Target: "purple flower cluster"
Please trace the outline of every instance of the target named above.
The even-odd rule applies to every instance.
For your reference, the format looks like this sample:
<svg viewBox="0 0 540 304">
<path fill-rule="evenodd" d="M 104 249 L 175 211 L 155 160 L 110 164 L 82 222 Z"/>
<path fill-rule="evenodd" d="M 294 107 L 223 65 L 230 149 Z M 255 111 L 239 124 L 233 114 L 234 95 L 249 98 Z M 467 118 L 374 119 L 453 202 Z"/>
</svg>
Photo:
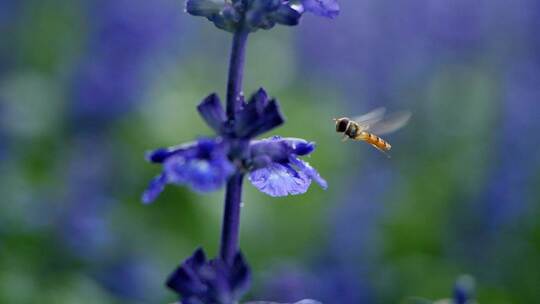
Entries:
<svg viewBox="0 0 540 304">
<path fill-rule="evenodd" d="M 236 254 L 231 264 L 221 259 L 208 260 L 203 250 L 199 248 L 174 271 L 169 277 L 166 284 L 169 288 L 182 296 L 182 304 L 222 304 L 237 303 L 250 286 L 250 280 L 251 274 L 250 269 L 241 253 Z M 305 299 L 291 304 L 321 304 L 320 302 L 309 299 Z M 244 303 L 246 304 L 281 304 L 276 302 L 260 301 Z"/>
<path fill-rule="evenodd" d="M 189 258 L 171 274 L 167 281 L 167 286 L 179 294 L 183 296 L 182 304 L 201 304 L 210 303 L 221 304 L 236 303 L 249 287 L 250 281 L 250 270 L 241 253 L 237 253 L 231 265 L 220 259 L 216 259 L 208 261 L 203 250 L 199 248 L 195 251 L 193 255 Z"/>
<path fill-rule="evenodd" d="M 148 63 L 159 53 L 173 45 L 171 38 L 179 34 L 179 25 L 173 10 L 175 3 L 170 0 L 160 0 L 151 2 L 140 0 L 122 0 L 112 1 L 104 0 L 90 1 L 85 2 L 88 14 L 89 36 L 85 46 L 88 52 L 81 57 L 73 72 L 72 95 L 74 102 L 72 106 L 72 114 L 76 121 L 87 121 L 91 124 L 100 125 L 95 121 L 106 122 L 116 118 L 129 111 L 144 92 Z"/>
<path fill-rule="evenodd" d="M 302 139 L 274 137 L 260 140 L 251 140 L 256 136 L 268 131 L 282 124 L 283 120 L 277 101 L 269 99 L 265 91 L 261 89 L 250 98 L 249 103 L 242 103 L 242 108 L 237 114 L 237 119 L 233 122 L 227 120 L 225 112 L 217 95 L 213 94 L 204 99 L 198 107 L 199 113 L 209 126 L 219 133 L 217 137 L 200 139 L 194 142 L 168 148 L 161 148 L 148 153 L 147 158 L 150 162 L 163 164 L 163 172 L 151 181 L 149 186 L 143 195 L 143 201 L 148 204 L 155 199 L 167 184 L 186 185 L 197 192 L 209 192 L 221 188 L 232 174 L 237 171 L 248 173 L 250 182 L 262 192 L 274 197 L 306 193 L 313 179 L 323 188 L 327 188 L 327 183 L 310 164 L 299 158 L 314 152 L 315 144 Z"/>
<path fill-rule="evenodd" d="M 329 18 L 335 18 L 339 13 L 339 6 L 336 0 L 234 0 L 230 1 L 224 0 L 187 0 L 186 5 L 186 11 L 192 15 L 205 17 L 212 22 L 217 27 L 224 30 L 232 32 L 245 28 L 251 31 L 255 31 L 259 29 L 269 29 L 278 24 L 293 26 L 298 24 L 304 12 L 309 12 L 321 16 Z"/>
</svg>

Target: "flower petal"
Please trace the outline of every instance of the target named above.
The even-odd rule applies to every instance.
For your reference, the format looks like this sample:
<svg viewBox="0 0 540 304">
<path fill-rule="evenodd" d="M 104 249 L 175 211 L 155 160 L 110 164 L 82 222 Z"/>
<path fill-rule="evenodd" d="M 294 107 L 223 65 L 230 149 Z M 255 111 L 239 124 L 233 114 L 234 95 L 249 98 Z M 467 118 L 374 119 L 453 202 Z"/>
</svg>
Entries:
<svg viewBox="0 0 540 304">
<path fill-rule="evenodd" d="M 233 263 L 231 271 L 231 285 L 235 291 L 235 298 L 238 298 L 248 290 L 250 285 L 251 279 L 251 274 L 250 269 L 242 253 L 238 252 L 235 257 Z"/>
<path fill-rule="evenodd" d="M 222 132 L 223 125 L 226 121 L 226 115 L 218 95 L 214 93 L 205 98 L 198 106 L 197 108 L 201 116 L 210 127 L 219 134 Z"/>
<path fill-rule="evenodd" d="M 154 201 L 164 189 L 165 186 L 167 182 L 166 176 L 165 174 L 161 174 L 150 181 L 149 185 L 145 191 L 142 196 L 142 199 L 143 203 L 148 204 Z"/>
<path fill-rule="evenodd" d="M 313 152 L 315 148 L 315 144 L 300 138 L 282 138 L 278 136 L 275 136 L 270 138 L 259 140 L 255 140 L 250 143 L 250 154 L 253 160 L 264 159 L 263 157 L 270 158 L 273 162 L 284 163 L 289 162 L 289 157 L 292 155 L 297 155 L 301 156 L 309 154 Z"/>
<path fill-rule="evenodd" d="M 189 142 L 184 144 L 183 144 L 166 148 L 159 148 L 155 150 L 146 153 L 145 158 L 148 161 L 154 163 L 162 163 L 168 158 L 175 155 L 177 156 L 179 155 L 186 156 L 192 154 L 196 151 L 199 144 L 199 142 Z"/>
<path fill-rule="evenodd" d="M 267 158 L 274 162 L 282 163 L 287 162 L 289 157 L 293 152 L 290 146 L 285 142 L 278 137 L 274 137 L 266 139 L 252 141 L 250 144 L 250 155 L 253 160 Z"/>
<path fill-rule="evenodd" d="M 268 104 L 269 99 L 268 96 L 267 92 L 263 88 L 259 88 L 259 90 L 250 97 L 248 105 L 254 105 L 258 113 L 263 113 L 264 109 Z"/>
<path fill-rule="evenodd" d="M 164 188 L 165 184 L 170 183 L 181 185 L 188 185 L 194 190 L 201 192 L 207 192 L 216 190 L 223 186 L 229 176 L 234 170 L 234 166 L 229 160 L 227 155 L 228 151 L 227 144 L 220 138 L 212 139 L 200 139 L 196 142 L 169 148 L 156 150 L 148 154 L 147 158 L 151 161 L 159 163 L 163 163 L 163 173 L 152 181 L 150 185 L 143 195 L 143 202 L 148 203 L 154 200 Z"/>
<path fill-rule="evenodd" d="M 288 137 L 290 138 L 283 138 L 282 140 L 289 146 L 290 146 L 295 154 L 301 156 L 307 155 L 311 153 L 315 150 L 315 144 L 314 142 L 310 142 L 303 139 L 298 138 L 294 138 Z"/>
<path fill-rule="evenodd" d="M 301 13 L 291 7 L 287 5 L 282 5 L 279 9 L 271 15 L 271 19 L 277 23 L 284 25 L 290 26 L 294 26 L 299 24 L 300 19 L 302 15 Z"/>
<path fill-rule="evenodd" d="M 239 137 L 246 138 L 253 138 L 282 124 L 284 120 L 279 108 L 279 105 L 276 100 L 268 101 L 268 97 L 266 93 L 263 89 L 261 89 L 251 97 L 250 100 L 242 110 L 238 113 L 235 125 L 235 132 Z"/>
<path fill-rule="evenodd" d="M 166 282 L 167 287 L 187 297 L 199 293 L 206 291 L 206 287 L 197 275 L 206 262 L 206 257 L 202 248 L 198 248 L 190 258 L 183 262 L 181 266 L 176 269 L 169 277 Z"/>
<path fill-rule="evenodd" d="M 305 11 L 310 12 L 316 15 L 325 17 L 330 18 L 334 18 L 338 16 L 340 11 L 340 7 L 336 0 L 302 0 L 302 4 Z"/>
<path fill-rule="evenodd" d="M 168 172 L 170 182 L 177 184 L 187 184 L 194 190 L 200 192 L 209 192 L 214 191 L 222 187 L 228 176 L 233 172 L 233 167 L 226 157 L 218 156 L 211 159 L 196 158 L 186 160 L 181 157 L 171 157 L 164 164 L 166 173 Z"/>
<path fill-rule="evenodd" d="M 323 179 L 315 168 L 312 167 L 309 163 L 295 157 L 291 157 L 290 162 L 294 165 L 299 168 L 299 170 L 311 179 L 317 182 L 321 187 L 322 188 L 326 190 L 328 186 L 326 180 Z"/>
<path fill-rule="evenodd" d="M 258 189 L 262 192 L 274 197 L 279 197 L 283 196 L 301 194 L 306 192 L 310 185 L 311 181 L 305 173 L 301 172 L 297 172 L 289 166 L 277 163 L 273 163 L 266 167 L 252 171 L 249 175 L 250 182 Z"/>
</svg>

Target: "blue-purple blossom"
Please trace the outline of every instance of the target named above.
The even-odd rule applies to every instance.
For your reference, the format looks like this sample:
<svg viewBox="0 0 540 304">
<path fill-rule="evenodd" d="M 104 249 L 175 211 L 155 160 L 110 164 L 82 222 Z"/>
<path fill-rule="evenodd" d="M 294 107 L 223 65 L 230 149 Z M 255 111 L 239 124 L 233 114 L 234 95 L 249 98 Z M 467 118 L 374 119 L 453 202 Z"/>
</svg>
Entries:
<svg viewBox="0 0 540 304">
<path fill-rule="evenodd" d="M 319 16 L 330 18 L 336 17 L 339 13 L 340 8 L 336 0 L 249 0 L 245 1 L 235 0 L 231 1 L 221 0 L 186 0 L 186 11 L 192 15 L 205 17 L 217 27 L 224 30 L 232 32 L 240 30 L 255 31 L 259 29 L 269 29 L 278 24 L 293 26 L 298 24 L 304 12 L 309 12 Z"/>
<path fill-rule="evenodd" d="M 233 166 L 227 157 L 225 143 L 219 138 L 217 139 L 201 139 L 196 142 L 180 146 L 167 149 L 159 149 L 152 152 L 146 157 L 149 161 L 163 164 L 163 172 L 152 180 L 148 188 L 143 195 L 143 201 L 148 204 L 155 199 L 168 183 L 179 185 L 186 185 L 198 192 L 208 192 L 216 190 L 222 187 L 228 177 L 233 171 Z"/>
<path fill-rule="evenodd" d="M 197 107 L 199 113 L 205 122 L 217 133 L 227 138 L 234 138 L 247 140 L 271 130 L 283 124 L 284 119 L 280 111 L 278 102 L 274 99 L 269 99 L 268 95 L 265 90 L 261 88 L 256 93 L 252 95 L 247 103 L 242 102 L 242 108 L 237 114 L 234 123 L 228 123 L 226 115 L 219 98 L 216 94 L 212 94 L 205 98 Z"/>
<path fill-rule="evenodd" d="M 261 88 L 256 93 L 251 96 L 248 103 L 244 103 L 242 109 L 237 113 L 235 122 L 232 131 L 237 138 L 248 139 L 256 137 L 277 127 L 285 122 L 278 103 L 276 99 L 270 99 L 265 90 Z"/>
<path fill-rule="evenodd" d="M 199 192 L 207 192 L 216 190 L 222 187 L 230 175 L 236 170 L 249 174 L 249 180 L 260 191 L 271 196 L 283 196 L 305 193 L 314 179 L 325 190 L 328 184 L 310 164 L 299 158 L 314 152 L 315 144 L 304 139 L 275 137 L 259 140 L 251 139 L 273 129 L 285 122 L 275 99 L 270 99 L 265 90 L 261 88 L 249 98 L 248 102 L 242 102 L 242 107 L 236 114 L 235 121 L 229 121 L 219 98 L 216 94 L 211 94 L 202 101 L 197 108 L 204 121 L 219 135 L 212 139 L 202 139 L 196 142 L 167 148 L 161 148 L 147 154 L 147 161 L 163 164 L 163 172 L 152 180 L 143 195 L 142 201 L 149 204 L 162 192 L 166 184 L 186 185 Z"/>
<path fill-rule="evenodd" d="M 300 194 L 305 193 L 309 187 L 312 180 L 316 181 L 323 189 L 327 189 L 327 184 L 317 171 L 306 162 L 298 158 L 298 156 L 306 155 L 312 152 L 315 148 L 314 144 L 303 139 L 272 137 L 272 138 L 252 142 L 250 146 L 252 159 L 254 160 L 255 170 L 251 171 L 249 175 L 250 182 L 258 189 L 262 192 L 275 197 Z"/>
<path fill-rule="evenodd" d="M 193 255 L 185 261 L 171 274 L 166 283 L 168 287 L 180 295 L 182 304 L 225 304 L 236 303 L 249 287 L 250 283 L 250 270 L 241 253 L 237 253 L 231 265 L 220 259 L 208 260 L 203 250 L 199 248 L 195 251 Z"/>
</svg>

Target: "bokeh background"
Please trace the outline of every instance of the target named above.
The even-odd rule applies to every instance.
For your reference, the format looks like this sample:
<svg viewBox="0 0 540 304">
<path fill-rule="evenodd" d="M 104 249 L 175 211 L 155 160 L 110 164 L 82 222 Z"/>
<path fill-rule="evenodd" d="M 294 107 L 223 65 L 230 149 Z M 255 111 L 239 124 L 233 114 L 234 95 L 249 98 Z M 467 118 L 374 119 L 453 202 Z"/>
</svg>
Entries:
<svg viewBox="0 0 540 304">
<path fill-rule="evenodd" d="M 280 100 L 288 122 L 273 133 L 317 141 L 318 149 L 309 160 L 331 184 L 326 192 L 314 185 L 306 195 L 278 199 L 265 196 L 246 183 L 241 230 L 241 246 L 253 269 L 254 283 L 248 299 L 291 301 L 309 297 L 328 304 L 397 303 L 409 297 L 441 298 L 449 296 L 456 276 L 467 272 L 476 278 L 479 303 L 535 303 L 540 297 L 540 39 L 540 3 L 536 0 L 407 0 L 341 0 L 342 14 L 334 21 L 305 16 L 300 27 L 257 32 L 249 41 L 245 94 L 263 86 Z M 184 14 L 181 0 L 0 0 L 0 303 L 84 304 L 89 303 L 169 303 L 176 297 L 162 285 L 167 275 L 199 245 L 214 256 L 218 249 L 223 192 L 203 196 L 182 188 L 169 187 L 153 205 L 143 206 L 139 196 L 159 168 L 143 161 L 144 151 L 212 134 L 195 112 L 195 104 L 212 91 L 224 96 L 230 37 L 202 19 Z M 393 110 L 410 109 L 415 116 L 406 128 L 386 138 L 394 145 L 391 160 L 365 144 L 340 141 L 330 118 L 358 114 L 379 106 Z"/>
</svg>

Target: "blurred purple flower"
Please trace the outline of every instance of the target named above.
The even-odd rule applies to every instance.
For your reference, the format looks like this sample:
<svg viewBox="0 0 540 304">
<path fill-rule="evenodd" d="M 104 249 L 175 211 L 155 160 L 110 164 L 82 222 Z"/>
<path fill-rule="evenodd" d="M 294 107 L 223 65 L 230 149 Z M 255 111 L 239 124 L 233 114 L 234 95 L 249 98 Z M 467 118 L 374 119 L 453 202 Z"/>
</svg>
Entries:
<svg viewBox="0 0 540 304">
<path fill-rule="evenodd" d="M 157 274 L 156 267 L 145 258 L 140 256 L 134 256 L 133 253 L 123 253 L 120 257 L 116 257 L 111 260 L 110 258 L 104 258 L 91 272 L 91 276 L 112 294 L 119 298 L 139 302 L 151 302 L 155 300 L 159 293 L 161 286 L 154 276 Z"/>
<path fill-rule="evenodd" d="M 249 287 L 250 283 L 250 270 L 241 253 L 237 253 L 231 265 L 220 259 L 216 259 L 208 261 L 203 250 L 199 248 L 195 251 L 193 255 L 185 261 L 170 275 L 167 281 L 167 286 L 179 294 L 182 297 L 181 304 L 203 304 L 207 303 L 224 304 L 236 303 Z"/>
<path fill-rule="evenodd" d="M 272 196 L 282 196 L 305 193 L 314 179 L 325 190 L 328 184 L 311 165 L 298 158 L 314 151 L 314 144 L 303 139 L 274 137 L 269 139 L 255 140 L 250 139 L 281 125 L 283 121 L 277 101 L 269 99 L 265 91 L 261 89 L 250 98 L 249 103 L 243 103 L 234 123 L 229 123 L 218 96 L 214 93 L 204 99 L 198 107 L 199 112 L 208 125 L 221 136 L 211 139 L 202 139 L 196 142 L 168 148 L 161 148 L 149 153 L 146 158 L 151 162 L 163 164 L 163 173 L 153 179 L 143 195 L 142 201 L 149 204 L 158 196 L 167 184 L 187 185 L 198 192 L 208 192 L 220 189 L 236 168 L 244 172 L 249 172 L 249 179 L 254 186 L 262 192 Z"/>
<path fill-rule="evenodd" d="M 365 96 L 365 100 L 375 100 L 380 103 L 403 98 L 400 89 L 415 86 L 421 89 L 426 87 L 426 81 L 437 68 L 451 60 L 471 59 L 471 55 L 479 54 L 483 47 L 488 45 L 489 34 L 488 14 L 496 15 L 498 11 L 485 1 L 456 0 L 451 2 L 441 1 L 412 0 L 397 4 L 392 2 L 363 0 L 340 1 L 346 8 L 347 14 L 343 14 L 330 30 L 322 20 L 310 20 L 311 24 L 302 28 L 298 35 L 302 56 L 299 57 L 304 69 L 315 73 L 305 73 L 311 77 L 324 77 L 324 80 L 334 80 L 336 85 L 342 87 L 352 96 L 351 101 L 355 103 L 359 100 L 358 96 Z"/>
<path fill-rule="evenodd" d="M 339 261 L 334 260 L 325 259 L 311 265 L 309 270 L 285 264 L 280 266 L 280 269 L 274 270 L 270 273 L 269 279 L 264 282 L 263 288 L 258 296 L 265 298 L 270 298 L 278 302 L 294 302 L 300 299 L 309 297 L 318 299 L 321 303 L 371 303 L 370 298 L 366 296 L 367 293 L 363 284 L 350 265 L 339 265 Z"/>
<path fill-rule="evenodd" d="M 65 192 L 60 199 L 62 203 L 57 210 L 53 211 L 50 217 L 56 216 L 51 221 L 54 225 L 55 235 L 63 255 L 68 257 L 78 264 L 79 271 L 90 276 L 106 290 L 116 297 L 128 299 L 150 301 L 157 296 L 158 284 L 154 278 L 149 275 L 153 273 L 153 269 L 145 259 L 139 256 L 134 256 L 132 246 L 128 245 L 129 241 L 118 237 L 115 232 L 118 227 L 111 225 L 111 214 L 113 209 L 117 207 L 116 191 L 121 191 L 125 179 L 126 171 L 118 169 L 126 163 L 118 162 L 122 157 L 117 145 L 103 137 L 95 134 L 78 134 L 71 142 L 69 154 L 63 156 L 62 166 L 67 166 L 64 178 Z M 50 207 L 41 209 L 42 216 L 49 215 L 51 212 Z"/>
<path fill-rule="evenodd" d="M 10 23 L 14 21 L 18 16 L 18 12 L 21 10 L 22 2 L 15 0 L 4 0 L 0 1 L 0 29 L 4 29 L 10 26 Z"/>
<path fill-rule="evenodd" d="M 93 136 L 80 137 L 73 143 L 71 154 L 64 163 L 68 166 L 66 179 L 67 189 L 64 200 L 65 204 L 60 211 L 57 228 L 64 245 L 71 254 L 83 260 L 90 261 L 98 260 L 103 253 L 113 242 L 106 216 L 114 202 L 107 185 L 113 182 L 114 177 L 110 174 L 113 164 L 113 157 L 106 141 Z"/>
<path fill-rule="evenodd" d="M 127 111 L 134 103 L 140 99 L 147 83 L 146 74 L 149 62 L 155 59 L 155 55 L 161 54 L 171 46 L 173 39 L 178 33 L 177 15 L 175 1 L 169 0 L 160 0 L 151 2 L 140 0 L 123 0 L 115 1 L 100 0 L 96 1 L 87 1 L 88 10 L 89 37 L 87 43 L 87 50 L 74 70 L 72 95 L 75 102 L 72 110 L 76 120 L 87 120 L 92 122 L 111 119 Z"/>
<path fill-rule="evenodd" d="M 472 304 L 474 300 L 475 287 L 475 283 L 474 278 L 468 275 L 461 275 L 457 280 L 454 287 L 453 298 L 455 304 Z"/>
<path fill-rule="evenodd" d="M 540 98 L 540 61 L 528 58 L 521 62 L 517 62 L 508 73 L 506 78 L 505 97 L 499 120 L 501 124 L 496 145 L 498 149 L 498 153 L 492 174 L 486 184 L 487 188 L 480 207 L 488 233 L 500 234 L 506 225 L 514 223 L 519 219 L 527 215 L 527 211 L 533 204 L 532 198 L 535 185 L 531 181 L 540 167 L 540 139 L 536 136 L 525 136 L 529 134 L 538 134 L 540 130 L 540 107 L 536 104 Z"/>
</svg>

